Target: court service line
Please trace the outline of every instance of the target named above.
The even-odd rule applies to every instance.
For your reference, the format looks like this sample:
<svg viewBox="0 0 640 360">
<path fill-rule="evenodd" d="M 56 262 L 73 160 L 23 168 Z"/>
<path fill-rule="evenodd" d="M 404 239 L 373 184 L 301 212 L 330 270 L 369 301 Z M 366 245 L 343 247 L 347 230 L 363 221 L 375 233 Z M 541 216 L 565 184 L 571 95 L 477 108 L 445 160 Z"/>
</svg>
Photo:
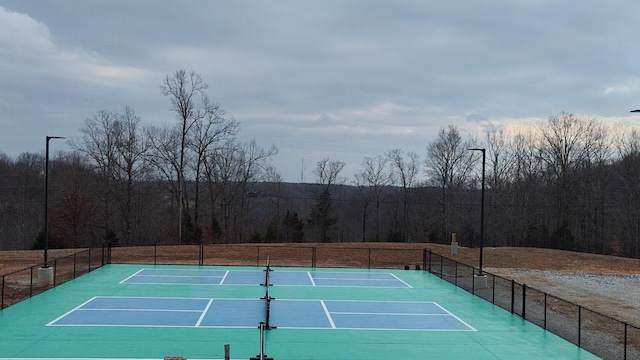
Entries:
<svg viewBox="0 0 640 360">
<path fill-rule="evenodd" d="M 353 312 L 333 311 L 332 314 L 355 315 L 371 315 L 378 316 L 376 315 L 385 316 L 433 316 L 437 317 L 439 316 L 446 317 L 453 316 L 450 314 L 446 314 L 424 313 L 398 313 L 388 312 L 390 313 L 384 312 Z"/>
<path fill-rule="evenodd" d="M 307 274 L 312 285 L 312 286 L 316 286 L 316 284 L 311 273 L 311 272 L 308 271 Z"/>
<path fill-rule="evenodd" d="M 325 300 L 320 300 L 321 305 L 330 324 L 332 329 L 336 329 L 336 326 L 329 311 L 328 310 L 324 301 Z"/>
<path fill-rule="evenodd" d="M 126 282 L 130 279 L 136 276 L 140 273 L 146 269 L 143 269 L 145 268 L 141 269 L 134 273 L 128 277 L 121 281 L 120 282 L 121 284 Z"/>
<path fill-rule="evenodd" d="M 433 302 L 433 304 L 440 308 L 448 314 L 462 323 L 474 331 L 477 331 L 477 329 L 476 329 L 449 311 L 435 302 Z"/>
<path fill-rule="evenodd" d="M 399 281 L 406 285 L 409 288 L 414 288 L 409 284 L 407 283 L 403 280 L 399 278 L 399 277 L 392 273 L 390 273 L 390 275 L 397 279 Z"/>
<path fill-rule="evenodd" d="M 51 326 L 61 319 L 65 317 L 84 306 L 92 301 L 98 297 L 92 297 L 92 298 L 84 302 L 73 309 L 60 316 L 47 324 L 45 325 L 47 326 Z"/>
<path fill-rule="evenodd" d="M 225 273 L 219 283 L 220 285 L 224 284 L 225 281 L 229 273 L 229 270 L 226 270 Z"/>
<path fill-rule="evenodd" d="M 93 308 L 89 309 L 77 309 L 77 311 L 82 312 L 142 312 L 140 313 L 149 312 L 155 312 L 160 313 L 164 312 L 171 313 L 193 313 L 202 312 L 203 310 L 168 309 L 140 308 Z"/>
<path fill-rule="evenodd" d="M 213 302 L 213 299 L 210 299 L 198 320 L 195 325 L 195 327 L 199 327 L 204 318 Z"/>
</svg>

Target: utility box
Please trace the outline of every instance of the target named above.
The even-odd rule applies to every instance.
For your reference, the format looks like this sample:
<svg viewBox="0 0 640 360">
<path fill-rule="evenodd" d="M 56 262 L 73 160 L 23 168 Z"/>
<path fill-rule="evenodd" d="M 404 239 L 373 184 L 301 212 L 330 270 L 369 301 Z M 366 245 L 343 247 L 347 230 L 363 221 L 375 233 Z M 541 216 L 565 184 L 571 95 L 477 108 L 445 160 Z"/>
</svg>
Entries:
<svg viewBox="0 0 640 360">
<path fill-rule="evenodd" d="M 39 268 L 38 269 L 38 285 L 41 287 L 45 287 L 53 285 L 54 281 L 54 268 L 52 267 L 41 267 Z"/>
</svg>

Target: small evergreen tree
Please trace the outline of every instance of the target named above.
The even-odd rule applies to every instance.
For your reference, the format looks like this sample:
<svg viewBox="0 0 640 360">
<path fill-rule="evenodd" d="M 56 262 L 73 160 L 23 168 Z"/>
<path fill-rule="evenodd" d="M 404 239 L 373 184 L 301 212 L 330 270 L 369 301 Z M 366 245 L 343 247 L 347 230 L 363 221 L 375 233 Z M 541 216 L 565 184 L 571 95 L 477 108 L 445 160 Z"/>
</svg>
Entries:
<svg viewBox="0 0 640 360">
<path fill-rule="evenodd" d="M 297 212 L 293 212 L 287 211 L 287 212 L 283 220 L 283 224 L 285 229 L 285 235 L 284 242 L 304 242 L 304 225 L 303 221 L 299 219 Z"/>
<path fill-rule="evenodd" d="M 320 232 L 320 242 L 328 242 L 329 238 L 328 234 L 331 229 L 337 222 L 338 218 L 332 215 L 332 201 L 330 193 L 325 190 L 319 197 L 316 204 L 312 209 L 309 221 L 309 225 L 319 230 Z"/>
</svg>

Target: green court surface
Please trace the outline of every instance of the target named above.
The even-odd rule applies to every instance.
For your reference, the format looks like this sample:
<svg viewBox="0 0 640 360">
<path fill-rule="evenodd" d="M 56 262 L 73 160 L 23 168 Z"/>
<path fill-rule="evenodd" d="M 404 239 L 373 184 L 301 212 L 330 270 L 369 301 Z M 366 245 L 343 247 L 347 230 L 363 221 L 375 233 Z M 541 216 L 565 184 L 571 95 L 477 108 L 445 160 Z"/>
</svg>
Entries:
<svg viewBox="0 0 640 360">
<path fill-rule="evenodd" d="M 410 270 L 274 268 L 269 294 L 272 298 L 271 317 L 273 328 L 265 331 L 265 354 L 276 360 L 445 359 L 598 359 L 594 355 L 425 271 Z M 224 359 L 224 345 L 230 344 L 230 358 L 236 360 L 253 358 L 260 352 L 260 333 L 258 323 L 263 314 L 266 287 L 251 281 L 262 278 L 264 271 L 255 267 L 107 265 L 83 276 L 0 311 L 0 359 L 162 359 L 168 356 L 180 356 L 189 359 Z M 200 270 L 212 275 L 208 277 L 197 275 Z M 421 314 L 422 308 L 432 309 Z"/>
</svg>

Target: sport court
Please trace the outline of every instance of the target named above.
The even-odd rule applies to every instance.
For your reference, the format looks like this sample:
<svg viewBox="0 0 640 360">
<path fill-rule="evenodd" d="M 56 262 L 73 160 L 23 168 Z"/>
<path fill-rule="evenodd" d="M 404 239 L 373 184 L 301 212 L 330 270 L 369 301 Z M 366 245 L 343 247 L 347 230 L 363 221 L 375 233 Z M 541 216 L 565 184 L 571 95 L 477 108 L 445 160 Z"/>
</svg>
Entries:
<svg viewBox="0 0 640 360">
<path fill-rule="evenodd" d="M 231 359 L 250 359 L 262 350 L 273 359 L 428 359 L 597 359 L 593 355 L 564 340 L 424 271 L 401 270 L 324 269 L 186 266 L 108 265 L 0 312 L 0 359 L 161 359 L 167 356 L 180 356 L 190 359 L 224 359 L 224 344 L 230 344 Z M 263 345 L 258 324 L 266 322 L 271 329 L 264 330 Z"/>
</svg>

